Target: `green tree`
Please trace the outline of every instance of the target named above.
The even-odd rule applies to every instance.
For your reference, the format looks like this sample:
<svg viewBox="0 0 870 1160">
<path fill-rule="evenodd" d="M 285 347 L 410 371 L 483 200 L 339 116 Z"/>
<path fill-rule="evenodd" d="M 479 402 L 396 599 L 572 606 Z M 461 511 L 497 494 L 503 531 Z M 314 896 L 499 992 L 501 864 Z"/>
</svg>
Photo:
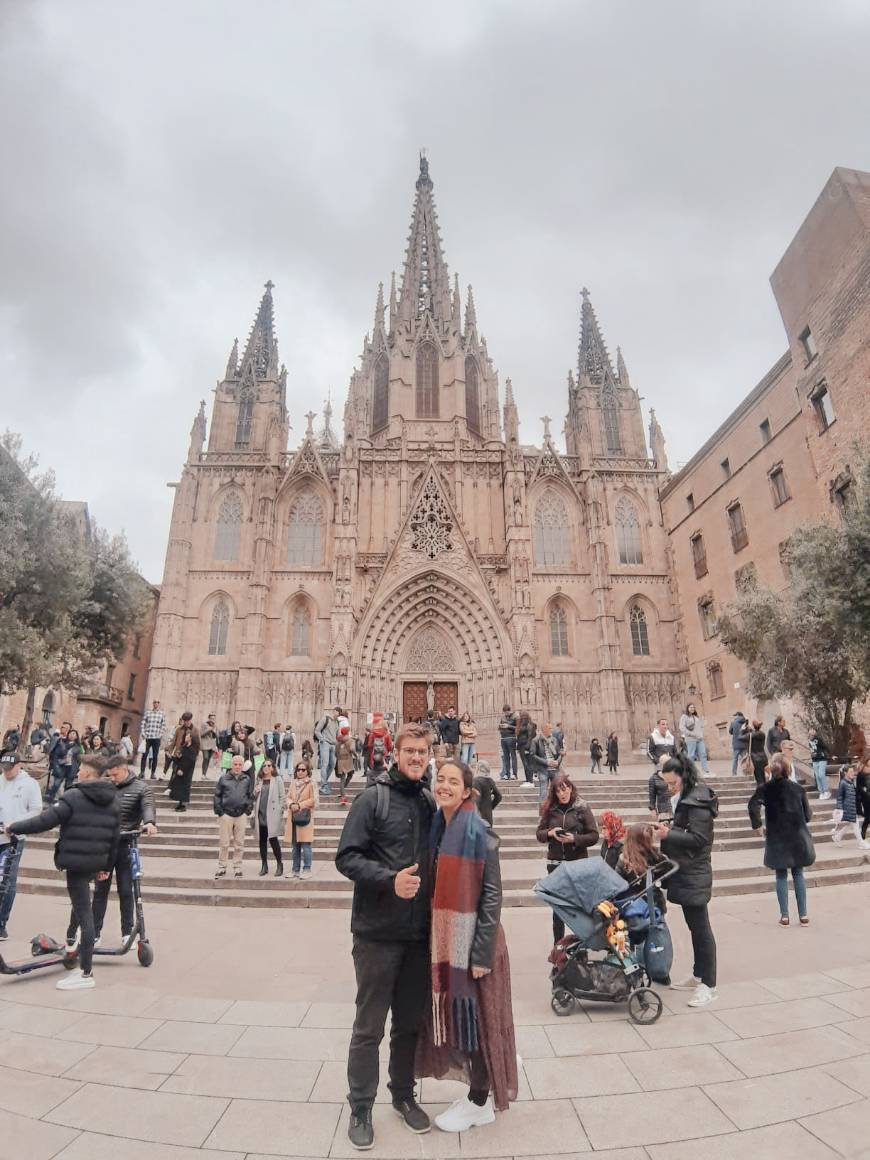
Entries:
<svg viewBox="0 0 870 1160">
<path fill-rule="evenodd" d="M 147 606 L 147 587 L 133 564 L 124 537 L 111 537 L 93 525 L 84 527 L 73 512 L 56 497 L 52 473 L 40 473 L 35 458 L 23 456 L 20 436 L 7 432 L 0 439 L 0 692 L 9 693 L 28 688 L 28 709 L 21 729 L 25 738 L 29 733 L 36 687 L 53 685 L 76 689 L 89 680 L 105 659 L 123 654 L 130 634 L 139 628 Z"/>
<path fill-rule="evenodd" d="M 870 557 L 870 459 L 863 455 L 854 499 L 842 519 L 798 529 L 789 542 L 784 561 L 790 580 L 788 591 L 777 593 L 755 586 L 744 589 L 720 615 L 719 626 L 724 646 L 748 665 L 749 690 L 755 698 L 798 697 L 803 703 L 805 720 L 830 740 L 839 755 L 847 754 L 853 711 L 870 693 L 870 581 L 867 574 Z"/>
</svg>

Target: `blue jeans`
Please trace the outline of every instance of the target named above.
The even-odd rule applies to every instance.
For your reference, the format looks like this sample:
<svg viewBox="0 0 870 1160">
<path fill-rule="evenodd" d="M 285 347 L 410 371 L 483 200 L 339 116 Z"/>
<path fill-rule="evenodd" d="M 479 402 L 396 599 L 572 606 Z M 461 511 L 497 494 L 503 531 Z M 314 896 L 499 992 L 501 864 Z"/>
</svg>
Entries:
<svg viewBox="0 0 870 1160">
<path fill-rule="evenodd" d="M 732 752 L 732 775 L 736 777 L 738 770 L 738 763 L 747 752 L 747 749 L 734 749 Z"/>
<path fill-rule="evenodd" d="M 469 742 L 467 743 L 462 743 L 460 757 L 461 763 L 470 764 L 474 751 L 474 742 Z"/>
<path fill-rule="evenodd" d="M 331 791 L 328 785 L 329 778 L 335 766 L 335 746 L 323 741 L 319 742 L 320 768 L 320 792 L 329 795 Z"/>
<path fill-rule="evenodd" d="M 305 842 L 301 843 L 296 840 L 294 826 L 294 833 L 292 841 L 292 871 L 297 874 L 302 868 L 310 872 L 312 865 L 312 846 L 311 842 Z"/>
<path fill-rule="evenodd" d="M 817 788 L 820 794 L 829 792 L 827 777 L 827 760 L 821 760 L 812 762 Z"/>
<path fill-rule="evenodd" d="M 806 887 L 803 868 L 796 867 L 791 870 L 799 917 L 807 917 L 807 902 Z M 775 873 L 776 879 L 776 890 L 781 916 L 788 917 L 789 910 L 788 889 L 788 869 L 777 869 Z"/>
<path fill-rule="evenodd" d="M 701 738 L 697 738 L 687 737 L 685 740 L 687 753 L 690 759 L 694 762 L 700 761 L 703 772 L 709 773 L 709 771 L 705 741 Z"/>
<path fill-rule="evenodd" d="M 15 898 L 17 886 L 18 869 L 23 851 L 23 838 L 17 850 L 13 855 L 12 847 L 8 842 L 0 847 L 0 853 L 4 853 L 6 858 L 14 858 L 7 887 L 7 892 L 0 905 L 0 927 L 5 928 L 9 919 Z"/>
<path fill-rule="evenodd" d="M 510 736 L 506 737 L 502 736 L 500 739 L 502 759 L 501 777 L 506 779 L 510 776 L 517 777 L 517 753 L 516 738 Z"/>
</svg>

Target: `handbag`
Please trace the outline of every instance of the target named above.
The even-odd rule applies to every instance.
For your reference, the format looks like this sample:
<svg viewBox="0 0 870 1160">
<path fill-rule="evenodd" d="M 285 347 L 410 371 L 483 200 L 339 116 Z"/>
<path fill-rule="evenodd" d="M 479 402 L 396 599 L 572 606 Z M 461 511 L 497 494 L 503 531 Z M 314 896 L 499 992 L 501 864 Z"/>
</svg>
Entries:
<svg viewBox="0 0 870 1160">
<path fill-rule="evenodd" d="M 743 775 L 750 776 L 754 775 L 754 766 L 749 751 L 741 758 L 739 766 L 740 771 Z"/>
<path fill-rule="evenodd" d="M 651 918 L 649 930 L 643 948 L 644 962 L 647 973 L 652 981 L 661 983 L 668 982 L 673 962 L 673 945 L 669 930 L 664 918 L 655 908 L 652 875 L 652 870 L 647 870 L 647 903 Z"/>
<path fill-rule="evenodd" d="M 311 822 L 312 816 L 312 812 L 310 808 L 298 809 L 294 814 L 291 808 L 290 813 L 292 823 L 296 826 L 308 826 Z M 291 799 L 290 806 L 296 801 L 298 801 L 298 794 Z"/>
</svg>

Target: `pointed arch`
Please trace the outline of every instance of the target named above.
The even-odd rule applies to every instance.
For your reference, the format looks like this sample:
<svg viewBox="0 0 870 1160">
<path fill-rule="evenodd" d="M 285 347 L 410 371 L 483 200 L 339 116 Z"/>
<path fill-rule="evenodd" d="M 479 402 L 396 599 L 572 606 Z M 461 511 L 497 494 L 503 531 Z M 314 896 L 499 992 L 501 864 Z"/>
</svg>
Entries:
<svg viewBox="0 0 870 1160">
<path fill-rule="evenodd" d="M 622 449 L 619 421 L 618 404 L 614 385 L 606 379 L 601 391 L 601 402 L 605 447 L 608 454 L 619 454 Z"/>
<path fill-rule="evenodd" d="M 219 596 L 212 608 L 210 622 L 208 648 L 208 656 L 225 656 L 227 651 L 228 635 L 230 621 L 230 611 L 229 604 L 223 596 Z"/>
<path fill-rule="evenodd" d="M 288 620 L 287 653 L 291 656 L 312 656 L 313 618 L 310 601 L 306 597 L 299 595 L 292 600 L 288 609 Z"/>
<path fill-rule="evenodd" d="M 215 561 L 237 561 L 240 553 L 241 535 L 241 528 L 243 517 L 243 504 L 241 496 L 236 490 L 226 493 L 220 504 L 217 514 L 213 556 Z"/>
<path fill-rule="evenodd" d="M 239 394 L 239 401 L 235 437 L 235 449 L 239 450 L 248 448 L 251 440 L 254 401 L 255 395 L 253 387 L 247 383 L 241 387 Z"/>
<path fill-rule="evenodd" d="M 479 370 L 477 360 L 470 354 L 465 361 L 465 389 L 467 426 L 472 433 L 480 435 L 481 431 L 481 415 L 479 381 Z"/>
<path fill-rule="evenodd" d="M 389 360 L 386 352 L 381 352 L 375 363 L 373 382 L 372 433 L 376 433 L 388 425 L 389 417 Z"/>
<path fill-rule="evenodd" d="M 640 603 L 634 602 L 629 607 L 628 619 L 633 655 L 638 656 L 650 656 L 649 632 L 646 614 Z"/>
<path fill-rule="evenodd" d="M 549 614 L 550 650 L 552 657 L 564 657 L 570 655 L 568 628 L 568 613 L 562 604 L 556 602 L 551 606 Z"/>
<path fill-rule="evenodd" d="M 313 491 L 307 489 L 300 492 L 290 507 L 287 524 L 287 561 L 290 566 L 320 566 L 323 559 L 323 552 L 325 520 L 323 503 Z"/>
<path fill-rule="evenodd" d="M 541 567 L 566 565 L 570 563 L 571 555 L 571 539 L 570 524 L 567 507 L 563 498 L 554 488 L 548 487 L 537 501 L 534 508 L 533 527 L 534 556 L 536 565 Z"/>
<path fill-rule="evenodd" d="M 433 342 L 427 340 L 419 343 L 416 356 L 416 389 L 415 393 L 417 418 L 439 418 L 439 364 L 437 347 Z"/>
<path fill-rule="evenodd" d="M 643 563 L 643 555 L 640 518 L 635 504 L 626 496 L 621 496 L 617 502 L 614 512 L 614 520 L 619 564 L 638 565 Z"/>
</svg>

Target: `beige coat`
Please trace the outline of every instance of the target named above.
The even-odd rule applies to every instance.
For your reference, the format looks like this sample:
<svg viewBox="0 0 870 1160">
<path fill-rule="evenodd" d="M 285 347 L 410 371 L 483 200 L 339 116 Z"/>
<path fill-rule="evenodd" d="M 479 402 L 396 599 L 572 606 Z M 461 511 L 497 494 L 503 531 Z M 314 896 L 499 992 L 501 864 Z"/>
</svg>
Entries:
<svg viewBox="0 0 870 1160">
<path fill-rule="evenodd" d="M 294 778 L 289 783 L 287 795 L 288 814 L 285 841 L 292 842 L 294 835 L 294 828 L 292 822 L 294 804 L 298 804 L 300 809 L 308 809 L 312 810 L 311 821 L 306 827 L 296 827 L 295 837 L 297 842 L 304 843 L 312 843 L 314 838 L 314 813 L 317 803 L 317 795 L 311 778 Z"/>
</svg>

